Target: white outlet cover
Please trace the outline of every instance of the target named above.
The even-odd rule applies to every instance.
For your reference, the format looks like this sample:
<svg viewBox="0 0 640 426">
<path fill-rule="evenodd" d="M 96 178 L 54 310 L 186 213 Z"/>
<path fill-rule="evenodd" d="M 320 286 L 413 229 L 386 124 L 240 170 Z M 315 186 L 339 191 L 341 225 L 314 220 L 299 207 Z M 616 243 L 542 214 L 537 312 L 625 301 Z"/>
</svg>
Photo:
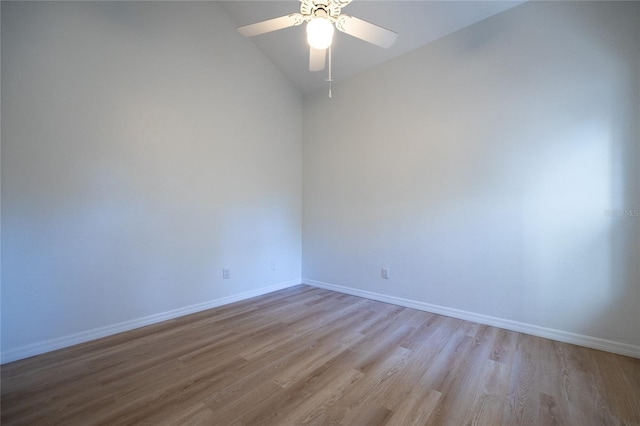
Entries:
<svg viewBox="0 0 640 426">
<path fill-rule="evenodd" d="M 389 279 L 389 267 L 382 267 L 381 272 L 381 277 L 384 279 Z"/>
</svg>

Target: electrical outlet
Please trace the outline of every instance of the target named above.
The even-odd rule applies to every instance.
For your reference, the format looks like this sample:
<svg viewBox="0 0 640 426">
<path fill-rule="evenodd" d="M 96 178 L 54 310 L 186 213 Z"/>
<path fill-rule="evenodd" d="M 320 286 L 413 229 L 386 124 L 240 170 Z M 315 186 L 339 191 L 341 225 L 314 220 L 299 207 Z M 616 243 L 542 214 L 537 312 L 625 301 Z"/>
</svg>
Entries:
<svg viewBox="0 0 640 426">
<path fill-rule="evenodd" d="M 230 277 L 230 270 L 227 268 L 223 268 L 222 273 L 222 278 L 225 279 L 229 279 Z"/>
<path fill-rule="evenodd" d="M 382 267 L 381 270 L 381 277 L 384 279 L 389 279 L 389 267 Z"/>
</svg>

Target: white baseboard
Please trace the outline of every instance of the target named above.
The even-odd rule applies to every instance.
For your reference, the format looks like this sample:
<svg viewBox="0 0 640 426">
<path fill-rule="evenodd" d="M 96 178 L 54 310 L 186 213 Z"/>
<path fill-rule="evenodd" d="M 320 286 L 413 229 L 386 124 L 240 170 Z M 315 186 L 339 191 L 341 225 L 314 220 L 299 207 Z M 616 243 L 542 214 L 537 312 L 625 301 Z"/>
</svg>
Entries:
<svg viewBox="0 0 640 426">
<path fill-rule="evenodd" d="M 77 333 L 24 346 L 0 353 L 0 364 L 11 362 L 89 341 L 127 331 L 179 317 L 228 304 L 258 296 L 300 284 L 300 280 L 293 280 L 261 288 L 176 309 L 140 318 Z"/>
<path fill-rule="evenodd" d="M 461 310 L 377 293 L 303 278 L 302 283 L 308 285 L 338 292 L 424 311 L 514 331 L 563 342 L 637 358 L 640 358 L 640 346 L 598 338 L 555 329 L 548 328 L 520 322 Z"/>
<path fill-rule="evenodd" d="M 304 278 L 302 283 L 307 285 L 361 297 L 461 319 L 554 340 L 633 357 L 640 358 L 640 346 L 633 345 L 519 322 L 431 304 L 313 280 Z M 258 289 L 205 302 L 133 320 L 123 322 L 28 345 L 0 353 L 0 364 L 14 361 L 123 332 L 239 301 L 258 296 L 300 284 L 300 280 L 293 280 Z"/>
</svg>

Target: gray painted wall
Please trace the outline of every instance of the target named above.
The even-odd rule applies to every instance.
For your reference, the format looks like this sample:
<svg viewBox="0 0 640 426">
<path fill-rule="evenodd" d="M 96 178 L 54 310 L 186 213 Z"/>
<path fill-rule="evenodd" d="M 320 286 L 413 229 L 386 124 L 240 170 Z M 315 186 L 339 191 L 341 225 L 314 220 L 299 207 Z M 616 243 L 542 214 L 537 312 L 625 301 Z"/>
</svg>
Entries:
<svg viewBox="0 0 640 426">
<path fill-rule="evenodd" d="M 335 86 L 330 100 L 324 92 L 304 97 L 303 279 L 307 282 L 394 297 L 523 324 L 635 345 L 640 345 L 640 158 L 640 46 L 640 4 L 636 2 L 530 2 L 469 27 Z M 381 267 L 390 267 L 390 280 L 381 279 Z"/>
<path fill-rule="evenodd" d="M 639 3 L 539 2 L 519 6 L 337 85 L 330 101 L 324 91 L 302 98 L 274 67 L 243 37 L 216 3 L 124 3 L 2 2 L 2 354 L 10 358 L 91 336 L 94 331 L 178 312 L 305 280 L 421 303 L 640 346 L 640 219 L 632 215 L 640 206 L 640 7 Z M 380 279 L 380 267 L 390 266 L 390 280 Z M 231 280 L 222 280 L 221 268 L 231 268 Z"/>
<path fill-rule="evenodd" d="M 192 306 L 270 287 L 300 283 L 302 97 L 251 42 L 238 34 L 232 21 L 215 2 L 2 2 L 2 354 L 50 341 Z M 222 267 L 231 269 L 231 279 L 222 280 Z"/>
</svg>

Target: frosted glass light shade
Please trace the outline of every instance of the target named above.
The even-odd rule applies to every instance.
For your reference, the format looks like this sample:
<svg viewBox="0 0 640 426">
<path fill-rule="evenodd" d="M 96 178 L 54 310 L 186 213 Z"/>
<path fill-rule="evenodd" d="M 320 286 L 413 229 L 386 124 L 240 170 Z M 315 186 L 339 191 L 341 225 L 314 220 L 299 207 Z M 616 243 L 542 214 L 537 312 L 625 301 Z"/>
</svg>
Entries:
<svg viewBox="0 0 640 426">
<path fill-rule="evenodd" d="M 310 46 L 316 49 L 326 49 L 331 45 L 334 32 L 334 27 L 332 23 L 326 19 L 321 17 L 316 17 L 307 23 L 307 40 Z"/>
</svg>

